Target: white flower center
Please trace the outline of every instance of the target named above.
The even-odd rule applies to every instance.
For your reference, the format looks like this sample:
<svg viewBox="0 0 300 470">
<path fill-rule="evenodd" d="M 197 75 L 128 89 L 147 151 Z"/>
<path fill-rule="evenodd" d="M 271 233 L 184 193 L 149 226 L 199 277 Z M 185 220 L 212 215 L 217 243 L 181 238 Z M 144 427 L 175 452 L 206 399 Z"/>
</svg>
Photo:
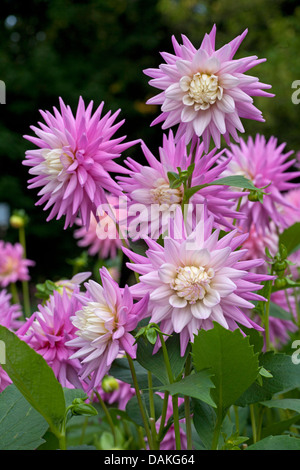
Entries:
<svg viewBox="0 0 300 470">
<path fill-rule="evenodd" d="M 180 81 L 180 86 L 183 92 L 187 92 L 183 97 L 183 104 L 190 106 L 194 106 L 195 111 L 208 109 L 212 105 L 218 100 L 221 100 L 223 95 L 223 88 L 219 85 L 219 81 L 217 76 L 213 74 L 202 73 L 198 72 L 191 77 L 187 76 L 182 77 Z"/>
<path fill-rule="evenodd" d="M 63 169 L 63 166 L 61 160 L 62 150 L 60 149 L 45 149 L 41 152 L 45 160 L 44 165 L 44 169 L 47 174 L 55 176 L 59 174 Z"/>
<path fill-rule="evenodd" d="M 65 166 L 69 166 L 74 162 L 71 156 L 65 153 L 61 149 L 43 149 L 41 153 L 45 161 L 42 164 L 43 168 L 43 172 L 51 176 L 57 177 L 61 173 Z"/>
<path fill-rule="evenodd" d="M 182 200 L 182 190 L 179 188 L 170 188 L 170 185 L 163 178 L 159 178 L 154 184 L 154 188 L 150 190 L 150 193 L 152 198 L 152 202 L 158 204 L 166 204 L 170 206 L 173 204 L 180 204 Z"/>
<path fill-rule="evenodd" d="M 180 298 L 183 298 L 191 304 L 195 304 L 199 300 L 203 299 L 205 297 L 207 288 L 209 288 L 210 283 L 215 274 L 213 268 L 208 268 L 207 271 L 204 267 L 186 266 L 184 267 L 179 267 L 177 270 L 177 275 L 173 282 L 172 280 L 171 286 L 177 293 Z"/>
<path fill-rule="evenodd" d="M 96 302 L 89 302 L 89 304 L 83 307 L 82 310 L 77 312 L 73 324 L 78 330 L 77 335 L 90 342 L 100 338 L 107 334 L 112 332 L 115 327 L 115 314 L 111 311 L 107 305 Z"/>
</svg>

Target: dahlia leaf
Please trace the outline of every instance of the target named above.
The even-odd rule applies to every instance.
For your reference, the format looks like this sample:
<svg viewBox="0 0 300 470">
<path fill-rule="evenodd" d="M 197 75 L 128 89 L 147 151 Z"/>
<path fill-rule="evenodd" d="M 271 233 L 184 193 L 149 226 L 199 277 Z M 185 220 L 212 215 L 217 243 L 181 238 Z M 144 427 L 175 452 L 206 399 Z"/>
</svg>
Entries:
<svg viewBox="0 0 300 470">
<path fill-rule="evenodd" d="M 195 337 L 192 349 L 193 362 L 196 370 L 210 369 L 213 375 L 212 379 L 216 388 L 211 390 L 211 395 L 217 406 L 218 410 L 218 415 L 223 417 L 228 409 L 257 378 L 259 369 L 258 354 L 254 352 L 253 347 L 250 343 L 248 337 L 244 337 L 238 329 L 231 331 L 226 329 L 217 323 L 214 323 L 214 328 L 208 331 L 200 330 L 199 334 Z"/>
<path fill-rule="evenodd" d="M 270 436 L 257 442 L 257 443 L 251 445 L 245 450 L 277 450 L 275 451 L 282 450 L 300 450 L 300 438 L 291 437 L 286 435 L 280 436 Z"/>
<path fill-rule="evenodd" d="M 153 355 L 153 346 L 149 342 L 142 338 L 138 338 L 137 360 L 141 366 L 155 375 L 163 385 L 169 384 L 169 381 L 167 371 L 164 365 L 163 353 L 161 348 Z M 188 354 L 189 354 L 189 348 L 187 348 L 184 356 L 180 356 L 180 342 L 179 335 L 174 334 L 173 336 L 167 339 L 166 343 L 171 367 L 173 373 L 173 377 L 177 378 L 182 371 Z"/>
<path fill-rule="evenodd" d="M 194 374 L 188 376 L 177 382 L 160 387 L 159 391 L 168 391 L 172 395 L 178 395 L 188 396 L 202 401 L 214 407 L 217 407 L 210 394 L 211 389 L 215 388 L 215 387 L 211 379 L 212 373 L 208 370 L 202 370 Z"/>
<path fill-rule="evenodd" d="M 287 255 L 289 255 L 296 251 L 300 249 L 300 222 L 297 222 L 283 231 L 280 235 L 279 238 L 279 244 L 283 244 L 285 247 L 287 251 Z"/>
<path fill-rule="evenodd" d="M 242 175 L 234 175 L 232 176 L 224 177 L 208 183 L 202 185 L 198 185 L 187 189 L 185 193 L 186 198 L 189 199 L 197 192 L 202 189 L 206 187 L 214 185 L 229 186 L 246 189 L 257 192 L 258 195 L 263 194 L 261 188 L 256 188 L 252 181 L 247 179 Z"/>
<path fill-rule="evenodd" d="M 243 406 L 268 400 L 270 400 L 274 394 L 282 392 L 300 387 L 300 369 L 298 365 L 293 363 L 291 356 L 281 353 L 266 352 L 260 355 L 259 359 L 260 365 L 266 369 L 274 377 L 270 378 L 266 378 L 262 377 L 262 385 L 254 383 L 238 398 L 235 404 L 239 406 Z"/>
<path fill-rule="evenodd" d="M 55 377 L 53 370 L 50 368 L 42 356 L 37 353 L 15 334 L 3 326 L 0 326 L 0 339 L 5 343 L 6 361 L 2 366 L 14 384 L 34 409 L 40 413 L 48 423 L 52 431 L 57 435 L 60 424 L 64 418 L 65 412 L 65 401 L 62 387 Z"/>
<path fill-rule="evenodd" d="M 34 450 L 44 442 L 42 438 L 48 428 L 48 424 L 44 419 L 28 402 L 14 385 L 9 385 L 0 395 L 0 450 Z"/>
</svg>

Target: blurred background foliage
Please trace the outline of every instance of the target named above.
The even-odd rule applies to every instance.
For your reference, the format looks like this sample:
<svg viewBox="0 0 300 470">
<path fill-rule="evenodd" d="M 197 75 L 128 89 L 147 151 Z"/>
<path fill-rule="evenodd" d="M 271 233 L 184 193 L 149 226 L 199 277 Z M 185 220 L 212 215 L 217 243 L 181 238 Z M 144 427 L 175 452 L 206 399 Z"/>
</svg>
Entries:
<svg viewBox="0 0 300 470">
<path fill-rule="evenodd" d="M 258 76 L 262 82 L 270 83 L 276 96 L 272 99 L 256 98 L 255 103 L 263 112 L 266 124 L 244 121 L 247 136 L 259 132 L 268 136 L 275 135 L 280 142 L 287 142 L 287 150 L 300 150 L 299 118 L 300 107 L 292 103 L 292 83 L 300 78 L 300 7 L 297 0 L 202 0 L 90 0 L 86 1 L 56 0 L 1 0 L 0 23 L 0 79 L 6 83 L 6 105 L 0 107 L 0 203 L 7 203 L 11 211 L 23 208 L 29 216 L 30 222 L 27 228 L 27 255 L 37 263 L 31 272 L 34 282 L 72 275 L 72 266 L 65 261 L 73 259 L 82 253 L 73 237 L 74 228 L 63 231 L 63 220 L 46 223 L 46 214 L 41 207 L 34 206 L 37 199 L 35 190 L 27 190 L 28 169 L 21 164 L 26 150 L 33 147 L 23 137 L 40 120 L 39 109 L 49 110 L 58 105 L 59 95 L 75 110 L 80 94 L 87 101 L 93 100 L 96 108 L 103 99 L 106 111 L 122 109 L 120 117 L 127 119 L 119 133 L 131 139 L 142 138 L 154 153 L 162 143 L 162 132 L 159 126 L 150 127 L 150 123 L 160 111 L 144 102 L 158 91 L 148 85 L 148 79 L 143 73 L 143 69 L 158 66 L 162 61 L 158 51 L 172 52 L 171 39 L 173 33 L 180 42 L 180 33 L 186 34 L 198 48 L 205 32 L 209 32 L 213 24 L 217 24 L 217 47 L 221 47 L 248 27 L 249 31 L 236 56 L 256 55 L 267 58 L 267 62 L 256 67 L 251 73 Z M 9 228 L 1 235 L 14 243 L 18 237 L 16 230 Z M 124 155 L 142 159 L 137 145 Z"/>
</svg>

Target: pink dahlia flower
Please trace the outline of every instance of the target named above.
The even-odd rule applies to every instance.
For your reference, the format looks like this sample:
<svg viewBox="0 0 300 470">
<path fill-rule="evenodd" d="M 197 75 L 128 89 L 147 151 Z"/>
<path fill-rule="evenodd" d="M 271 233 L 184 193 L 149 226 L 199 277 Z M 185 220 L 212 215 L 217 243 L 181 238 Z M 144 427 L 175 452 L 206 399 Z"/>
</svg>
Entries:
<svg viewBox="0 0 300 470">
<path fill-rule="evenodd" d="M 289 204 L 283 208 L 283 215 L 286 220 L 286 223 L 290 226 L 297 222 L 300 222 L 300 189 L 299 187 L 297 188 L 289 191 L 284 195 L 285 201 Z"/>
<path fill-rule="evenodd" d="M 71 296 L 65 291 L 61 294 L 55 290 L 45 305 L 39 305 L 37 310 L 17 332 L 18 336 L 23 340 L 45 359 L 48 364 L 53 370 L 56 377 L 63 387 L 74 388 L 81 388 L 81 383 L 77 376 L 81 363 L 76 359 L 70 359 L 70 355 L 73 351 L 66 343 L 75 337 L 76 330 L 71 321 L 71 316 L 82 307 L 75 295 Z"/>
<path fill-rule="evenodd" d="M 131 385 L 125 382 L 115 379 L 118 385 L 114 390 L 110 392 L 106 392 L 101 389 L 100 394 L 103 400 L 110 405 L 114 405 L 121 410 L 125 410 L 126 406 L 129 401 L 135 394 L 135 389 L 131 387 Z"/>
<path fill-rule="evenodd" d="M 211 137 L 218 148 L 220 148 L 220 138 L 222 134 L 228 144 L 231 136 L 236 140 L 238 139 L 237 131 L 244 132 L 240 117 L 260 121 L 264 121 L 260 112 L 253 104 L 252 96 L 274 96 L 264 91 L 272 86 L 260 83 L 256 77 L 245 75 L 247 71 L 265 60 L 254 56 L 238 59 L 232 59 L 247 33 L 247 30 L 222 48 L 215 50 L 216 27 L 214 25 L 211 32 L 205 35 L 199 49 L 195 48 L 186 36 L 182 35 L 182 46 L 173 38 L 174 54 L 166 53 L 161 54 L 166 63 L 160 65 L 158 69 L 146 69 L 144 73 L 153 79 L 148 83 L 163 91 L 146 102 L 150 104 L 161 105 L 162 114 L 151 123 L 154 124 L 163 122 L 162 128 L 165 129 L 178 124 L 177 138 L 185 134 L 186 144 L 196 135 L 203 138 L 206 152 L 208 150 Z"/>
<path fill-rule="evenodd" d="M 161 323 L 161 329 L 165 334 L 179 333 L 181 342 L 181 354 L 183 355 L 189 341 L 193 342 L 194 336 L 200 328 L 211 329 L 214 321 L 231 330 L 238 328 L 238 324 L 244 325 L 250 328 L 261 328 L 243 313 L 241 308 L 253 308 L 254 304 L 250 300 L 265 300 L 261 296 L 254 292 L 262 288 L 260 282 L 270 278 L 270 276 L 249 272 L 253 268 L 262 264 L 264 259 L 242 260 L 246 250 L 236 249 L 246 240 L 247 234 L 238 236 L 236 230 L 230 232 L 219 240 L 220 229 L 213 231 L 213 216 L 208 217 L 203 210 L 202 218 L 193 232 L 186 234 L 182 214 L 178 209 L 175 218 L 175 226 L 174 233 L 164 240 L 164 247 L 152 240 L 145 240 L 149 248 L 146 252 L 146 257 L 138 255 L 123 247 L 123 250 L 133 262 L 127 265 L 133 270 L 141 274 L 139 283 L 131 287 L 131 291 L 134 297 L 143 298 L 146 294 L 150 293 L 149 310 L 151 317 L 150 322 Z"/>
<path fill-rule="evenodd" d="M 74 237 L 79 240 L 78 242 L 78 246 L 83 247 L 88 247 L 88 253 L 92 256 L 98 255 L 99 258 L 115 258 L 119 249 L 121 248 L 122 242 L 116 224 L 117 221 L 122 234 L 124 229 L 122 225 L 122 221 L 120 217 L 125 217 L 125 215 L 119 207 L 119 198 L 109 195 L 107 197 L 110 210 L 107 206 L 107 210 L 97 210 L 97 219 L 92 213 L 91 215 L 90 224 L 88 229 L 82 225 L 82 221 L 77 218 L 76 223 L 81 227 L 74 232 Z M 122 212 L 122 216 L 118 215 Z"/>
<path fill-rule="evenodd" d="M 259 231 L 254 224 L 251 225 L 248 237 L 242 245 L 242 248 L 247 250 L 247 251 L 243 259 L 252 259 L 261 258 L 265 260 L 265 263 L 257 267 L 253 270 L 258 273 L 263 273 L 267 274 L 269 270 L 269 266 L 267 263 L 266 247 L 268 249 L 272 257 L 274 257 L 278 251 L 279 243 L 279 238 L 276 229 L 275 225 L 271 221 L 269 228 L 267 227 L 264 232 Z"/>
<path fill-rule="evenodd" d="M 80 308 L 71 319 L 76 330 L 77 337 L 68 342 L 68 346 L 78 350 L 71 355 L 71 359 L 80 358 L 82 366 L 79 375 L 82 380 L 88 382 L 89 386 L 88 391 L 94 388 L 98 388 L 103 378 L 108 372 L 112 363 L 119 354 L 126 353 L 135 359 L 136 351 L 135 338 L 130 334 L 136 327 L 139 320 L 146 312 L 149 297 L 144 297 L 141 301 L 134 304 L 128 287 L 126 286 L 123 292 L 111 277 L 106 268 L 100 268 L 100 274 L 103 286 L 91 280 L 85 284 L 87 291 L 87 296 L 77 296 L 82 304 Z"/>
<path fill-rule="evenodd" d="M 5 289 L 0 292 L 0 325 L 4 326 L 9 329 L 13 331 L 17 330 L 21 326 L 22 322 L 20 321 L 20 317 L 22 317 L 22 310 L 20 305 L 16 304 L 11 304 L 11 295 Z"/>
<path fill-rule="evenodd" d="M 5 287 L 11 283 L 14 283 L 18 281 L 27 281 L 30 279 L 28 271 L 28 267 L 36 264 L 32 261 L 27 259 L 23 259 L 23 248 L 21 244 L 17 243 L 13 245 L 11 243 L 0 240 L 0 286 Z"/>
<path fill-rule="evenodd" d="M 70 109 L 60 98 L 60 112 L 54 107 L 54 116 L 49 112 L 39 111 L 47 124 L 39 123 L 40 127 L 31 126 L 37 137 L 25 136 L 26 139 L 39 147 L 35 150 L 28 150 L 23 164 L 31 167 L 29 173 L 34 176 L 29 182 L 29 188 L 40 188 L 38 206 L 46 203 L 44 211 L 52 207 L 48 220 L 54 217 L 58 219 L 65 215 L 65 227 L 72 226 L 80 213 L 83 224 L 89 228 L 90 212 L 96 214 L 96 210 L 99 205 L 107 202 L 105 191 L 118 195 L 122 193 L 120 188 L 108 172 L 127 172 L 113 160 L 136 142 L 121 143 L 126 137 L 111 139 L 116 131 L 120 128 L 124 121 L 115 124 L 119 111 L 111 115 L 110 111 L 102 117 L 103 101 L 92 116 L 93 101 L 85 108 L 84 100 L 80 97 L 75 117 Z"/>
<path fill-rule="evenodd" d="M 191 186 L 195 186 L 210 183 L 216 180 L 225 169 L 228 162 L 224 161 L 216 164 L 223 152 L 216 153 L 216 148 L 204 156 L 204 143 L 200 144 L 198 138 L 194 149 L 188 152 L 183 137 L 176 144 L 171 131 L 168 138 L 165 134 L 163 140 L 163 145 L 159 150 L 160 160 L 154 156 L 143 142 L 142 149 L 149 166 L 142 165 L 130 158 L 126 162 L 131 171 L 128 177 L 117 177 L 129 200 L 128 214 L 141 211 L 135 210 L 141 203 L 143 211 L 136 216 L 130 216 L 129 233 L 132 238 L 145 238 L 149 235 L 152 239 L 156 239 L 162 234 L 168 230 L 169 223 L 176 210 L 182 203 L 184 190 L 183 185 L 177 188 L 170 188 L 168 172 L 178 172 L 178 167 L 182 170 L 187 170 L 192 161 L 193 151 L 195 157 L 194 161 L 195 167 L 191 181 Z M 233 209 L 236 204 L 236 199 L 241 196 L 241 192 L 233 192 L 226 187 L 212 185 L 199 190 L 189 201 L 193 206 L 192 219 L 196 220 L 197 207 L 206 204 L 209 214 L 213 214 L 216 224 L 232 227 L 228 219 L 244 217 L 242 214 L 237 214 Z"/>
<path fill-rule="evenodd" d="M 247 215 L 247 226 L 248 228 L 253 224 L 263 230 L 270 225 L 270 220 L 282 229 L 287 227 L 287 223 L 283 212 L 285 208 L 293 208 L 292 204 L 285 199 L 283 192 L 297 187 L 296 183 L 289 182 L 300 176 L 300 171 L 286 171 L 293 165 L 294 160 L 288 159 L 293 152 L 282 153 L 286 144 L 277 145 L 277 138 L 271 137 L 267 142 L 264 136 L 257 134 L 254 141 L 250 136 L 246 142 L 241 138 L 238 145 L 232 144 L 230 150 L 226 150 L 227 155 L 231 158 L 224 176 L 241 174 L 252 181 L 257 188 L 268 186 L 265 190 L 266 194 L 263 198 L 263 203 L 256 201 L 250 201 L 245 197 L 239 209 Z"/>
</svg>

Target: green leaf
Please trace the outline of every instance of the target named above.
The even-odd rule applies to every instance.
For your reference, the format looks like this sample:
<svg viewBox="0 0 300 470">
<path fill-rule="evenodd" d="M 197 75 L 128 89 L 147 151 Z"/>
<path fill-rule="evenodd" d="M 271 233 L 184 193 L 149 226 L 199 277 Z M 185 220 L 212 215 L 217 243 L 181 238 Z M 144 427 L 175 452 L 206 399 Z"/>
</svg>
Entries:
<svg viewBox="0 0 300 470">
<path fill-rule="evenodd" d="M 262 401 L 261 404 L 269 408 L 280 408 L 278 409 L 297 411 L 295 412 L 300 413 L 300 399 L 286 398 L 284 399 L 277 399 L 266 401 Z"/>
<path fill-rule="evenodd" d="M 134 387 L 134 385 L 131 373 L 128 362 L 126 358 L 119 358 L 114 361 L 110 369 L 109 374 L 115 378 L 130 384 Z M 148 377 L 147 370 L 143 367 L 135 360 L 134 365 L 137 376 L 140 390 L 148 389 Z M 153 386 L 157 386 L 162 383 L 155 377 L 153 377 Z"/>
<path fill-rule="evenodd" d="M 0 395 L 0 450 L 34 450 L 44 442 L 42 438 L 48 428 L 48 424 L 41 415 L 37 413 L 14 385 L 9 385 Z"/>
<path fill-rule="evenodd" d="M 292 321 L 293 319 L 291 312 L 288 312 L 278 305 L 272 302 L 270 302 L 270 313 L 269 311 L 270 316 L 284 320 L 288 320 Z"/>
<path fill-rule="evenodd" d="M 225 177 L 214 181 L 207 184 L 200 185 L 193 187 L 189 188 L 186 192 L 187 199 L 188 198 L 190 198 L 194 194 L 203 188 L 208 186 L 215 185 L 222 185 L 236 187 L 244 189 L 255 190 L 260 191 L 259 188 L 256 188 L 252 181 L 247 179 L 242 175 L 234 175 L 232 176 Z"/>
<path fill-rule="evenodd" d="M 288 255 L 300 249 L 300 222 L 296 222 L 296 223 L 286 229 L 280 234 L 279 239 L 279 243 L 283 244 L 285 246 Z"/>
<path fill-rule="evenodd" d="M 211 392 L 212 397 L 218 408 L 219 412 L 223 417 L 227 410 L 243 393 L 256 379 L 258 372 L 258 355 L 253 353 L 253 347 L 249 342 L 249 338 L 243 336 L 239 330 L 231 331 L 224 328 L 216 322 L 213 329 L 206 331 L 201 329 L 199 333 L 195 338 L 192 347 L 193 362 L 196 370 L 210 369 L 213 375 L 212 379 L 216 387 Z"/>
<path fill-rule="evenodd" d="M 216 421 L 216 415 L 215 411 L 212 407 L 207 404 L 197 400 L 193 400 L 194 405 L 193 422 L 196 430 L 203 444 L 206 449 L 210 449 L 211 448 L 214 432 Z"/>
<path fill-rule="evenodd" d="M 160 387 L 159 391 L 169 391 L 171 395 L 180 394 L 178 395 L 188 396 L 193 398 L 198 399 L 214 407 L 217 407 L 211 397 L 210 393 L 211 389 L 215 387 L 211 379 L 212 373 L 208 370 L 204 370 L 188 376 L 181 380 L 177 382 Z"/>
<path fill-rule="evenodd" d="M 51 369 L 41 355 L 38 354 L 23 341 L 19 339 L 16 335 L 3 326 L 0 326 L 0 339 L 5 342 L 6 352 L 6 363 L 1 365 L 15 385 L 33 408 L 41 414 L 48 423 L 52 431 L 57 431 L 60 424 L 64 418 L 65 412 L 65 402 L 63 390 L 60 384 L 55 377 L 53 370 Z"/>
<path fill-rule="evenodd" d="M 126 406 L 126 412 L 132 421 L 139 426 L 143 427 L 144 426 L 136 396 L 133 396 L 129 401 Z M 154 402 L 155 412 L 155 420 L 157 421 L 160 417 L 162 413 L 163 402 L 162 398 L 158 395 L 154 394 L 153 398 Z M 141 396 L 145 409 L 149 411 L 150 407 L 149 394 L 144 392 Z"/>
<path fill-rule="evenodd" d="M 153 345 L 152 345 L 142 337 L 138 339 L 137 356 L 137 360 L 142 367 L 155 375 L 163 385 L 169 384 L 168 376 L 164 361 L 162 347 L 153 355 Z M 185 364 L 187 356 L 189 353 L 189 346 L 187 349 L 184 356 L 180 356 L 180 340 L 179 335 L 175 334 L 166 340 L 166 345 L 173 374 L 175 378 L 181 373 Z"/>
<path fill-rule="evenodd" d="M 260 355 L 259 361 L 261 366 L 271 373 L 273 377 L 271 378 L 262 378 L 262 386 L 256 383 L 252 384 L 236 402 L 237 405 L 242 406 L 247 406 L 247 405 L 263 401 L 270 400 L 275 393 L 282 392 L 300 387 L 300 369 L 298 365 L 293 364 L 291 356 L 280 353 L 268 352 Z"/>
<path fill-rule="evenodd" d="M 275 451 L 282 450 L 300 450 L 300 439 L 298 438 L 283 435 L 281 436 L 270 436 L 261 440 L 256 443 L 251 445 L 245 450 L 277 450 Z"/>
</svg>

